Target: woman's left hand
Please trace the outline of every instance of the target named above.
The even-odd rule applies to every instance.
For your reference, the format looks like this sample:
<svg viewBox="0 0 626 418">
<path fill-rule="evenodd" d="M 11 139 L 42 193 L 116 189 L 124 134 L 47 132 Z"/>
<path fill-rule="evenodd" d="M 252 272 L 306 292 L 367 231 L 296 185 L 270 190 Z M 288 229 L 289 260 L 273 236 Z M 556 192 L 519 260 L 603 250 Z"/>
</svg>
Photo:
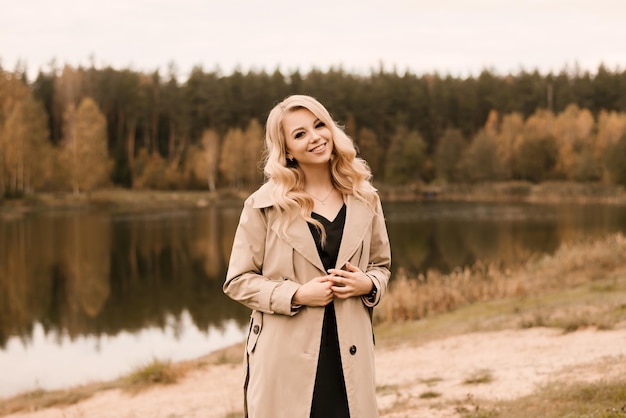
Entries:
<svg viewBox="0 0 626 418">
<path fill-rule="evenodd" d="M 350 297 L 366 295 L 370 293 L 374 285 L 371 279 L 361 270 L 348 262 L 345 266 L 345 270 L 331 269 L 327 271 L 331 275 L 330 279 L 334 284 L 331 289 L 336 297 L 342 299 L 346 299 Z"/>
</svg>

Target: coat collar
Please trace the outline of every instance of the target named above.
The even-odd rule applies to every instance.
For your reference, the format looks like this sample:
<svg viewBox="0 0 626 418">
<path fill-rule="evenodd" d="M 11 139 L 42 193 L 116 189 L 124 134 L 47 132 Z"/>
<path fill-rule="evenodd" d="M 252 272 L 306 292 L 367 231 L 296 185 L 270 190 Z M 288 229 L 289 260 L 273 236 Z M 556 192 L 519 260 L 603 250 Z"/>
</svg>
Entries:
<svg viewBox="0 0 626 418">
<path fill-rule="evenodd" d="M 341 268 L 360 247 L 366 235 L 371 228 L 371 224 L 375 213 L 370 207 L 352 195 L 346 195 L 344 199 L 346 206 L 346 218 L 342 240 L 338 255 L 336 267 Z M 276 234 L 320 270 L 325 271 L 320 258 L 313 238 L 306 221 L 297 216 L 286 228 L 282 228 L 278 222 L 272 222 L 271 228 Z M 253 194 L 254 201 L 252 205 L 256 208 L 266 208 L 274 206 L 275 201 L 273 195 L 276 188 L 273 182 L 269 181 Z"/>
</svg>

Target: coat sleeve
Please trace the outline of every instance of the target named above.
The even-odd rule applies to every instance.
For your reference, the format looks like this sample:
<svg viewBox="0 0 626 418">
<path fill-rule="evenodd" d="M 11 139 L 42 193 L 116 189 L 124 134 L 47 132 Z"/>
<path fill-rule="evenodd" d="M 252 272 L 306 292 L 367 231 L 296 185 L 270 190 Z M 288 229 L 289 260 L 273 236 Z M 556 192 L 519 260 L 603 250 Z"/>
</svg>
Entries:
<svg viewBox="0 0 626 418">
<path fill-rule="evenodd" d="M 292 309 L 291 303 L 293 296 L 300 285 L 293 281 L 282 278 L 269 278 L 262 275 L 268 225 L 264 210 L 253 206 L 252 200 L 248 199 L 245 203 L 241 215 L 234 240 L 223 290 L 231 298 L 254 310 L 272 314 L 296 315 L 298 309 Z"/>
<path fill-rule="evenodd" d="M 380 199 L 377 199 L 376 214 L 372 223 L 372 240 L 371 242 L 368 266 L 365 272 L 373 281 L 375 288 L 375 293 L 372 298 L 362 297 L 364 304 L 369 307 L 377 305 L 386 292 L 387 287 L 390 276 L 391 260 L 391 250 L 384 216 Z"/>
</svg>

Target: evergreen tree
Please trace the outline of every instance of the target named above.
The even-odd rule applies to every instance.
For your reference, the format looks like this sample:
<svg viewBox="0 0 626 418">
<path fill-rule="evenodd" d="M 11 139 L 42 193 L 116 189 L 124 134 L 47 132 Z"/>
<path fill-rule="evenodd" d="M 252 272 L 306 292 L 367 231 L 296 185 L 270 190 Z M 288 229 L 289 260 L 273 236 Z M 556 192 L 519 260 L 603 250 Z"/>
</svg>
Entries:
<svg viewBox="0 0 626 418">
<path fill-rule="evenodd" d="M 423 169 L 426 161 L 426 144 L 422 137 L 418 132 L 414 131 L 409 132 L 404 126 L 400 126 L 392 138 L 385 165 L 385 179 L 388 183 L 396 185 L 405 184 L 420 179 L 421 170 Z"/>
<path fill-rule="evenodd" d="M 626 186 L 626 134 L 625 132 L 618 141 L 608 146 L 605 155 L 607 167 L 614 182 L 623 186 Z"/>
<path fill-rule="evenodd" d="M 534 182 L 539 182 L 550 179 L 558 157 L 558 149 L 555 138 L 551 136 L 547 136 L 535 137 L 532 136 L 523 138 L 517 147 L 514 167 L 515 173 L 517 178 Z"/>
<path fill-rule="evenodd" d="M 502 175 L 502 166 L 497 154 L 497 146 L 495 137 L 482 130 L 475 136 L 463 155 L 460 164 L 461 171 L 464 178 L 472 182 L 492 181 L 499 180 Z"/>
<path fill-rule="evenodd" d="M 361 128 L 355 140 L 358 150 L 358 156 L 364 159 L 368 164 L 375 180 L 379 180 L 378 176 L 382 176 L 381 170 L 382 164 L 382 157 L 384 154 L 379 147 L 377 136 L 374 131 L 368 128 Z"/>
<path fill-rule="evenodd" d="M 459 163 L 466 147 L 466 142 L 460 130 L 456 129 L 447 129 L 439 140 L 435 152 L 435 162 L 437 178 L 445 182 L 456 182 L 461 180 L 461 176 L 459 170 Z"/>
</svg>

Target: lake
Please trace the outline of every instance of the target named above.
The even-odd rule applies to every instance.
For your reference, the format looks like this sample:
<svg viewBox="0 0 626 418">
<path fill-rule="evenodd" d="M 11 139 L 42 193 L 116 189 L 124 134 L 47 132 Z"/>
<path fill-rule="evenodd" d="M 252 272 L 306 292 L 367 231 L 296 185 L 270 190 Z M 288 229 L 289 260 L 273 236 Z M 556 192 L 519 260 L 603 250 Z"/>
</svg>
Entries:
<svg viewBox="0 0 626 418">
<path fill-rule="evenodd" d="M 156 358 L 175 361 L 194 358 L 242 340 L 250 311 L 226 297 L 221 289 L 242 204 L 178 210 L 154 211 L 50 210 L 0 218 L 0 398 L 35 389 L 54 389 L 92 381 L 116 378 Z M 482 260 L 514 265 L 537 253 L 551 253 L 564 241 L 602 237 L 615 232 L 626 233 L 626 209 L 622 206 L 587 204 L 472 203 L 426 201 L 409 203 L 384 203 L 393 255 L 393 270 L 403 269 L 414 275 L 433 269 L 445 272 Z"/>
</svg>

